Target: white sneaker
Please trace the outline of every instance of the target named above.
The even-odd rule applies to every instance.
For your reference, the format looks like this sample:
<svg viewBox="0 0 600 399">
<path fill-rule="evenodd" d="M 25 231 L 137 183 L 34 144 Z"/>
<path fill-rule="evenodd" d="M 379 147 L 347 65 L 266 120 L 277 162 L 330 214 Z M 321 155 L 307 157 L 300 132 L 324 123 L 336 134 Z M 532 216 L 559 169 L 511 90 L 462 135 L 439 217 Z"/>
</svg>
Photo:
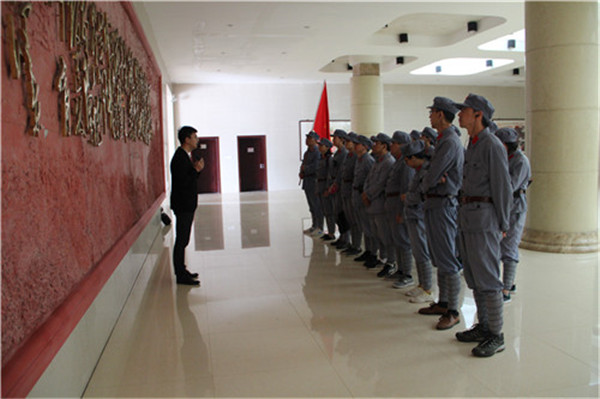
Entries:
<svg viewBox="0 0 600 399">
<path fill-rule="evenodd" d="M 419 287 L 420 293 L 419 295 L 413 296 L 409 299 L 409 302 L 414 303 L 429 303 L 434 301 L 434 299 L 432 295 L 423 290 L 423 289 Z"/>
<path fill-rule="evenodd" d="M 310 234 L 313 237 L 320 237 L 324 235 L 323 231 L 319 229 L 315 229 L 315 231 Z"/>
<path fill-rule="evenodd" d="M 410 290 L 405 293 L 406 296 L 412 297 L 420 295 L 423 291 L 421 287 L 419 286 L 417 286 Z"/>
</svg>

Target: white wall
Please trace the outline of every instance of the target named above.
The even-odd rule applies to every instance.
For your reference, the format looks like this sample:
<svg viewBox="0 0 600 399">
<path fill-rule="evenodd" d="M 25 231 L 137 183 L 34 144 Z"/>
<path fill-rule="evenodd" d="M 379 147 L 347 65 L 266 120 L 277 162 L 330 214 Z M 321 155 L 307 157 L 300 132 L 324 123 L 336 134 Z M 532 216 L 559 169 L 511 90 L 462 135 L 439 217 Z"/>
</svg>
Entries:
<svg viewBox="0 0 600 399">
<path fill-rule="evenodd" d="M 237 85 L 173 85 L 175 120 L 175 126 L 190 125 L 198 129 L 199 136 L 220 136 L 221 181 L 222 193 L 238 192 L 237 135 L 265 135 L 267 143 L 268 186 L 270 191 L 298 189 L 299 143 L 299 119 L 314 119 L 322 90 L 323 84 L 255 84 Z M 525 118 L 525 88 L 486 87 L 385 85 L 384 90 L 384 116 L 386 133 L 390 134 L 395 130 L 421 129 L 429 124 L 427 108 L 437 94 L 457 100 L 463 100 L 470 91 L 485 96 L 496 106 L 495 118 Z M 330 119 L 350 119 L 350 84 L 327 84 Z"/>
</svg>

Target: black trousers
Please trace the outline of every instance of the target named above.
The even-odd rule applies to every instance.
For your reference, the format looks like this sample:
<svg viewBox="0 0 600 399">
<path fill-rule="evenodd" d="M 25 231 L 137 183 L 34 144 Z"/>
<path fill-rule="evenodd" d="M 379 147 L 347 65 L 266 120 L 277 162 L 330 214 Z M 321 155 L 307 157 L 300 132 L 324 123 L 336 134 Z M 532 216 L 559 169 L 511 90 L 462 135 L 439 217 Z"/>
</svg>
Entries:
<svg viewBox="0 0 600 399">
<path fill-rule="evenodd" d="M 194 219 L 194 212 L 181 212 L 175 213 L 176 221 L 176 235 L 173 253 L 173 262 L 175 275 L 179 277 L 184 277 L 186 268 L 185 261 L 185 250 L 190 240 L 191 229 Z"/>
</svg>

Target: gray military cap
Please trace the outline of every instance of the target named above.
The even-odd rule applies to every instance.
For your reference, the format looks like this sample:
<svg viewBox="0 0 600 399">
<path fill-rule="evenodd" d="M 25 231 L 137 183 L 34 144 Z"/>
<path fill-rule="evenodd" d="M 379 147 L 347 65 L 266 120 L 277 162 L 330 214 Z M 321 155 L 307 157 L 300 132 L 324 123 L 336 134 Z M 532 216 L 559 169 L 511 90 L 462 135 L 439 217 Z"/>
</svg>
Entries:
<svg viewBox="0 0 600 399">
<path fill-rule="evenodd" d="M 409 135 L 413 141 L 414 139 L 415 141 L 419 139 L 421 135 L 421 132 L 417 130 L 412 130 Z"/>
<path fill-rule="evenodd" d="M 483 96 L 470 93 L 467 97 L 463 103 L 455 103 L 455 105 L 458 109 L 471 108 L 476 111 L 483 111 L 483 119 L 488 121 L 488 123 L 491 122 L 491 119 L 495 110 L 491 103 Z"/>
<path fill-rule="evenodd" d="M 327 147 L 327 148 L 331 148 L 333 145 L 331 141 L 329 139 L 325 138 L 321 138 L 319 141 L 319 145 L 323 145 Z"/>
<path fill-rule="evenodd" d="M 513 143 L 517 142 L 519 138 L 519 134 L 518 133 L 515 129 L 507 127 L 506 127 L 498 129 L 495 133 L 495 135 L 504 143 Z"/>
<path fill-rule="evenodd" d="M 391 144 L 392 140 L 389 136 L 384 133 L 379 133 L 370 140 L 372 140 L 376 142 L 380 142 L 388 144 Z"/>
<path fill-rule="evenodd" d="M 307 135 L 306 133 L 306 137 L 309 137 L 314 139 L 318 141 L 319 141 L 320 137 L 315 131 L 311 130 Z"/>
<path fill-rule="evenodd" d="M 347 136 L 348 136 L 348 140 L 349 140 L 355 143 L 358 143 L 358 137 L 359 137 L 356 133 L 352 132 L 349 132 Z"/>
<path fill-rule="evenodd" d="M 434 98 L 432 106 L 426 107 L 432 109 L 436 109 L 449 112 L 455 114 L 459 109 L 456 105 L 454 101 L 448 98 L 438 96 Z"/>
<path fill-rule="evenodd" d="M 425 127 L 421 133 L 424 136 L 428 138 L 429 138 L 430 141 L 435 144 L 437 140 L 438 134 L 438 132 L 434 129 L 430 127 Z"/>
<path fill-rule="evenodd" d="M 371 140 L 365 136 L 360 135 L 359 134 L 357 143 L 360 144 L 361 144 L 367 148 L 369 151 L 372 147 L 372 143 L 373 144 Z"/>
<path fill-rule="evenodd" d="M 399 131 L 395 131 L 392 137 L 391 141 L 396 143 L 399 144 L 406 144 L 410 142 L 411 140 L 410 135 L 405 132 L 401 131 L 397 130 Z"/>
<path fill-rule="evenodd" d="M 402 155 L 405 157 L 409 157 L 422 152 L 425 150 L 425 145 L 423 141 L 422 140 L 419 140 L 412 142 L 404 146 L 402 150 Z"/>
<path fill-rule="evenodd" d="M 346 140 L 348 139 L 348 135 L 347 135 L 346 131 L 345 131 L 341 129 L 336 129 L 333 134 L 332 136 L 335 137 L 339 137 L 344 140 Z"/>
</svg>

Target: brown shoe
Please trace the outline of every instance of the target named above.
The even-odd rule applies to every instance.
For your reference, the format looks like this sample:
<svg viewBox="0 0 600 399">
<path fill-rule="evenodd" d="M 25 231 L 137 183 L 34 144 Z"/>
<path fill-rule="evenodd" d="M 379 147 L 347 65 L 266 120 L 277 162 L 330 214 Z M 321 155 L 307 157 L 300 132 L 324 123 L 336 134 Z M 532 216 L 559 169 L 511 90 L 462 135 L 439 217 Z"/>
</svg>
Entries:
<svg viewBox="0 0 600 399">
<path fill-rule="evenodd" d="M 436 326 L 436 329 L 441 330 L 446 330 L 452 328 L 452 327 L 460 322 L 460 318 L 458 314 L 455 315 L 452 311 L 448 311 L 443 315 L 441 316 Z"/>
<path fill-rule="evenodd" d="M 424 315 L 443 315 L 448 311 L 447 307 L 443 307 L 439 305 L 440 304 L 433 302 L 435 303 L 431 303 L 429 307 L 419 309 L 417 313 Z"/>
</svg>

